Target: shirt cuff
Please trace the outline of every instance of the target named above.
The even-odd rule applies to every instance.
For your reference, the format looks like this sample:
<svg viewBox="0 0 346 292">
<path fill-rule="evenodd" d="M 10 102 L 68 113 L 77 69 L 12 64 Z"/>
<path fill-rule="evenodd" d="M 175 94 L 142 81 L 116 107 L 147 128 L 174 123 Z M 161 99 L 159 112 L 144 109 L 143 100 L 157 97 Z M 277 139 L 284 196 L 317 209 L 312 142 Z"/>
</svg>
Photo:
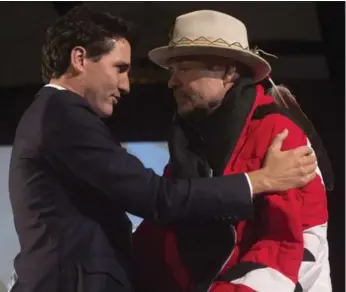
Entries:
<svg viewBox="0 0 346 292">
<path fill-rule="evenodd" d="M 249 177 L 247 173 L 245 173 L 245 175 L 247 179 L 250 191 L 251 199 L 253 198 L 253 188 Z"/>
</svg>

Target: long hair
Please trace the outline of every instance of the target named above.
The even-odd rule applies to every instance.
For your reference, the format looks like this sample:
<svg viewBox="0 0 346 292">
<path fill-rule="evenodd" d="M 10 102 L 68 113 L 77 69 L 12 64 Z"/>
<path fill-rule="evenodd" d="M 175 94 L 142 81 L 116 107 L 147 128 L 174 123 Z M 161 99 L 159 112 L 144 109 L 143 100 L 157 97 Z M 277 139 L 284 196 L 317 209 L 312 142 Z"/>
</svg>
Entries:
<svg viewBox="0 0 346 292">
<path fill-rule="evenodd" d="M 324 147 L 322 140 L 318 134 L 312 123 L 302 109 L 297 101 L 295 97 L 287 87 L 283 85 L 276 85 L 270 77 L 268 79 L 272 86 L 267 93 L 273 97 L 276 103 L 280 108 L 287 109 L 294 120 L 302 129 L 305 133 L 309 140 L 317 158 L 320 169 L 322 174 L 325 185 L 327 191 L 332 191 L 334 188 L 334 177 L 331 164 L 326 150 Z"/>
</svg>

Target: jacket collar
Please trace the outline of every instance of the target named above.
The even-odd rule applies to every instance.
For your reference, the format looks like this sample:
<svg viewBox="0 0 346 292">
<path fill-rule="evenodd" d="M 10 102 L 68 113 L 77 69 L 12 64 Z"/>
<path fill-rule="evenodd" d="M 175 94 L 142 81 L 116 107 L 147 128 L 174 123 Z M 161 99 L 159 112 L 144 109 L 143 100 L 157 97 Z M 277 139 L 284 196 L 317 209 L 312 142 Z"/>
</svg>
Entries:
<svg viewBox="0 0 346 292">
<path fill-rule="evenodd" d="M 228 162 L 232 154 L 243 129 L 256 101 L 256 87 L 251 79 L 240 79 L 235 85 L 226 95 L 220 107 L 212 114 L 199 121 L 190 120 L 183 125 L 183 128 L 192 127 L 200 137 L 200 141 L 194 145 L 195 151 L 204 153 L 210 166 L 213 170 L 214 174 L 219 176 L 223 174 L 224 169 Z"/>
</svg>

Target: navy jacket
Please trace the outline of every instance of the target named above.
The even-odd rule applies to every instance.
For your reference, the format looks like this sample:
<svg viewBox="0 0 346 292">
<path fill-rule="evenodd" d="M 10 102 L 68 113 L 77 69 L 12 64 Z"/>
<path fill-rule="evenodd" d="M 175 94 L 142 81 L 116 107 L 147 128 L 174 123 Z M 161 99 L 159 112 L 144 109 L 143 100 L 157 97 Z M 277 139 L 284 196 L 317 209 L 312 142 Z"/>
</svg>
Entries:
<svg viewBox="0 0 346 292">
<path fill-rule="evenodd" d="M 12 152 L 10 167 L 10 197 L 13 210 L 15 225 L 19 238 L 21 250 L 15 259 L 15 269 L 19 279 L 11 291 L 16 292 L 94 292 L 133 291 L 132 282 L 133 273 L 132 226 L 126 212 L 148 219 L 166 223 L 184 219 L 201 220 L 220 218 L 224 216 L 245 219 L 252 215 L 252 204 L 248 183 L 244 174 L 216 178 L 185 180 L 178 180 L 171 183 L 156 174 L 150 169 L 146 169 L 137 158 L 127 153 L 110 133 L 108 129 L 83 98 L 72 92 L 45 86 L 37 95 L 34 101 L 23 116 L 18 126 Z"/>
</svg>

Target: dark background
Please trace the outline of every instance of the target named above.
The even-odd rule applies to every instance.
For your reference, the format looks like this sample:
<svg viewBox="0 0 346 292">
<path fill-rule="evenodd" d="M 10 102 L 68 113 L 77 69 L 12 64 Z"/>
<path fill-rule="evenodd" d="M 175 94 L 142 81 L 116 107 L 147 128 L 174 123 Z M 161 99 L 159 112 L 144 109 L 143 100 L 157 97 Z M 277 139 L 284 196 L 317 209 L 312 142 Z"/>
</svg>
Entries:
<svg viewBox="0 0 346 292">
<path fill-rule="evenodd" d="M 330 257 L 333 291 L 344 291 L 345 273 L 345 187 L 344 157 L 345 149 L 345 121 L 344 117 L 345 99 L 345 2 L 165 2 L 105 2 L 95 4 L 96 9 L 108 10 L 133 20 L 143 29 L 143 36 L 133 55 L 134 81 L 130 95 L 121 101 L 113 117 L 106 122 L 112 131 L 124 141 L 165 141 L 174 105 L 166 85 L 164 72 L 152 65 L 146 58 L 148 50 L 167 43 L 169 30 L 172 26 L 177 15 L 195 10 L 209 8 L 230 14 L 244 21 L 248 28 L 250 43 L 278 56 L 278 60 L 272 63 L 274 81 L 288 85 L 294 93 L 302 107 L 314 124 L 321 136 L 329 153 L 334 170 L 336 181 L 335 190 L 329 194 L 329 231 Z M 55 18 L 81 2 L 1 2 L 0 7 L 0 54 L 1 58 L 0 79 L 0 145 L 12 145 L 16 126 L 25 109 L 30 105 L 36 92 L 42 85 L 40 78 L 40 50 L 44 33 L 47 27 Z"/>
</svg>

